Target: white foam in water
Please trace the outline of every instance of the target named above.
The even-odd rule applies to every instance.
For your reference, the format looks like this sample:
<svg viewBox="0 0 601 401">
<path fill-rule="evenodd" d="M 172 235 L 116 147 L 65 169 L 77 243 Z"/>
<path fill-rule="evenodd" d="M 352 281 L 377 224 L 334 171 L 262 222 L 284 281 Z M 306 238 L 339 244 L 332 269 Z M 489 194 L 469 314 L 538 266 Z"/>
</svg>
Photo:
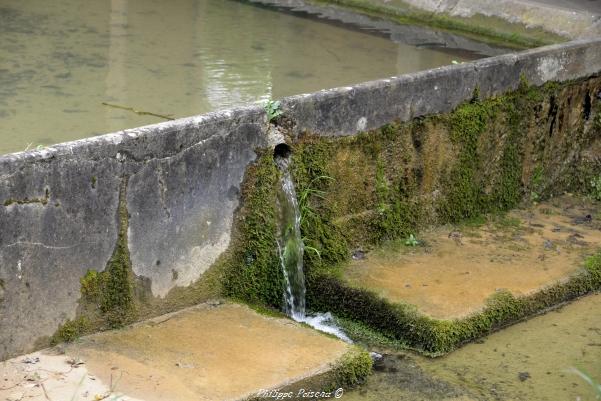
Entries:
<svg viewBox="0 0 601 401">
<path fill-rule="evenodd" d="M 348 343 L 353 343 L 351 339 L 336 325 L 330 312 L 325 313 L 319 313 L 311 315 L 302 315 L 296 314 L 292 316 L 293 320 L 300 322 L 305 323 L 317 330 L 333 335 L 342 340 Z"/>
</svg>

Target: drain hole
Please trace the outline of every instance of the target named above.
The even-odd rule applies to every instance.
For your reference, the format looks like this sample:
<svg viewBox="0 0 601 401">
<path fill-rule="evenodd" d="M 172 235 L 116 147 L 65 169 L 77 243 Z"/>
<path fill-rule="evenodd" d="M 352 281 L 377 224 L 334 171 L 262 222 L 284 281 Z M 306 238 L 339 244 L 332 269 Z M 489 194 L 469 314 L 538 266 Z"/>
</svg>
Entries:
<svg viewBox="0 0 601 401">
<path fill-rule="evenodd" d="M 292 152 L 292 150 L 290 146 L 285 143 L 279 143 L 281 144 L 276 145 L 274 149 L 274 158 L 288 158 Z"/>
</svg>

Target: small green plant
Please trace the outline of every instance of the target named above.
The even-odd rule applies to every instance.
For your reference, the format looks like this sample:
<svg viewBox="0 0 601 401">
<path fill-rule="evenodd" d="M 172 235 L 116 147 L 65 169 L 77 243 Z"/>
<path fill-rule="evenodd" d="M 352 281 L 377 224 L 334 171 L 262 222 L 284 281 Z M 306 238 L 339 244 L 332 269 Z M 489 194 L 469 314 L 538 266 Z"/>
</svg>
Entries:
<svg viewBox="0 0 601 401">
<path fill-rule="evenodd" d="M 310 251 L 314 253 L 320 260 L 321 258 L 321 254 L 317 248 L 311 246 L 305 245 L 304 246 L 304 250 L 306 251 Z M 305 236 L 303 239 L 303 243 L 306 239 L 306 238 Z"/>
<path fill-rule="evenodd" d="M 45 145 L 39 144 L 33 148 L 38 151 L 43 149 Z M 25 148 L 23 151 L 27 151 L 30 150 L 33 144 L 34 143 L 29 143 Z"/>
<path fill-rule="evenodd" d="M 333 178 L 325 175 L 322 175 L 315 178 L 309 182 L 308 186 L 300 191 L 298 197 L 299 207 L 301 218 L 301 225 L 304 221 L 305 225 L 307 219 L 317 218 L 317 216 L 310 204 L 310 199 L 313 195 L 318 198 L 323 199 L 325 195 L 325 191 L 316 189 L 317 182 L 322 180 L 333 181 Z M 303 237 L 302 239 L 305 251 L 309 251 L 315 255 L 321 261 L 321 253 L 319 249 L 308 244 L 313 242 L 311 238 Z"/>
<path fill-rule="evenodd" d="M 309 201 L 311 196 L 323 199 L 326 193 L 325 191 L 319 190 L 315 188 L 317 182 L 325 180 L 330 181 L 334 181 L 334 178 L 324 175 L 316 177 L 310 181 L 306 188 L 303 188 L 299 193 L 298 199 L 301 217 L 301 221 L 304 221 L 305 217 L 315 216 L 315 212 L 311 206 Z"/>
<path fill-rule="evenodd" d="M 280 110 L 281 105 L 280 101 L 278 101 L 268 100 L 265 105 L 264 107 L 266 114 L 267 112 L 268 121 L 271 122 L 276 118 L 283 114 L 281 108 Z"/>
<path fill-rule="evenodd" d="M 420 242 L 418 240 L 414 235 L 415 234 L 410 234 L 408 238 L 406 239 L 405 244 L 405 245 L 413 247 L 417 246 Z"/>
<path fill-rule="evenodd" d="M 596 177 L 592 179 L 590 183 L 591 187 L 591 193 L 592 197 L 596 200 L 601 201 L 601 174 Z"/>
</svg>

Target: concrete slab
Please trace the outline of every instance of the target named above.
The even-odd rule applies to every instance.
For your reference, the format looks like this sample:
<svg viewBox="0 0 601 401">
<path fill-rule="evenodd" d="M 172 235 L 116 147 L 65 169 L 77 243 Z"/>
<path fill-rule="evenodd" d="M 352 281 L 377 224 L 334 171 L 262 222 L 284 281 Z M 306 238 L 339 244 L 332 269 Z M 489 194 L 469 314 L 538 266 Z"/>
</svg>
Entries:
<svg viewBox="0 0 601 401">
<path fill-rule="evenodd" d="M 141 323 L 126 329 L 96 334 L 64 347 L 64 355 L 55 350 L 47 350 L 5 361 L 0 366 L 0 400 L 76 401 L 113 399 L 135 401 L 239 400 L 257 393 L 260 389 L 275 389 L 327 371 L 350 349 L 349 345 L 286 319 L 266 317 L 238 304 L 204 305 Z"/>
<path fill-rule="evenodd" d="M 462 317 L 483 308 L 487 298 L 499 290 L 507 290 L 516 295 L 525 295 L 535 292 L 543 287 L 564 279 L 581 268 L 585 255 L 594 253 L 601 244 L 601 206 L 591 201 L 564 196 L 555 200 L 522 210 L 515 210 L 504 216 L 490 217 L 482 224 L 457 227 L 438 227 L 420 235 L 421 246 L 413 247 L 398 243 L 369 254 L 365 260 L 354 261 L 345 272 L 345 278 L 351 285 L 372 290 L 392 301 L 413 304 L 422 312 L 433 317 L 446 319 Z"/>
</svg>

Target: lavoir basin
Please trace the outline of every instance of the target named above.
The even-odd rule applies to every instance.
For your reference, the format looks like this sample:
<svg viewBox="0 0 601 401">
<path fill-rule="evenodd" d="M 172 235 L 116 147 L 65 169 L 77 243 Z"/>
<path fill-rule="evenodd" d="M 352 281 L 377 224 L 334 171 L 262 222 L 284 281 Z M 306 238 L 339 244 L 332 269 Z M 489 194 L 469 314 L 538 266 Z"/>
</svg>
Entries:
<svg viewBox="0 0 601 401">
<path fill-rule="evenodd" d="M 221 0 L 189 0 L 167 1 L 120 0 L 86 3 L 74 0 L 20 2 L 10 0 L 0 4 L 0 155 L 164 121 L 168 118 L 184 117 L 244 104 L 383 78 L 502 53 L 504 49 L 493 47 L 451 34 L 413 26 L 388 26 L 367 20 L 343 23 L 330 13 L 328 17 L 302 10 L 284 10 L 243 1 Z"/>
</svg>

